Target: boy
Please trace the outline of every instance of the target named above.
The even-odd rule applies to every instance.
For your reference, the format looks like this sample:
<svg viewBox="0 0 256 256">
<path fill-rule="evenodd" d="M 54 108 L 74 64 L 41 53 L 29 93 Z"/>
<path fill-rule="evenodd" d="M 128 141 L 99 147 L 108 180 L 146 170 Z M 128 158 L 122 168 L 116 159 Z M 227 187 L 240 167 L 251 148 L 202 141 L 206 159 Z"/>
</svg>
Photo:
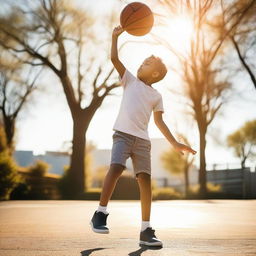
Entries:
<svg viewBox="0 0 256 256">
<path fill-rule="evenodd" d="M 94 214 L 90 223 L 94 232 L 101 233 L 109 233 L 109 229 L 106 225 L 106 221 L 108 214 L 107 209 L 107 205 L 114 189 L 117 181 L 125 168 L 127 158 L 131 157 L 137 181 L 139 185 L 142 217 L 142 222 L 140 236 L 140 244 L 151 246 L 162 246 L 162 242 L 155 236 L 154 231 L 150 225 L 151 195 L 151 165 L 150 152 L 151 144 L 148 135 L 147 128 L 151 113 L 153 110 L 155 123 L 162 133 L 175 149 L 183 154 L 183 150 L 194 154 L 197 152 L 185 145 L 178 143 L 172 135 L 162 118 L 163 109 L 162 96 L 150 85 L 163 79 L 167 72 L 166 68 L 161 59 L 153 56 L 146 59 L 137 71 L 137 78 L 132 75 L 124 66 L 118 58 L 117 43 L 119 35 L 124 31 L 122 27 L 118 25 L 113 31 L 112 37 L 111 60 L 114 66 L 121 78 L 121 83 L 124 90 L 120 110 L 113 129 L 115 132 L 113 136 L 113 144 L 110 168 L 105 178 L 98 209 Z"/>
</svg>

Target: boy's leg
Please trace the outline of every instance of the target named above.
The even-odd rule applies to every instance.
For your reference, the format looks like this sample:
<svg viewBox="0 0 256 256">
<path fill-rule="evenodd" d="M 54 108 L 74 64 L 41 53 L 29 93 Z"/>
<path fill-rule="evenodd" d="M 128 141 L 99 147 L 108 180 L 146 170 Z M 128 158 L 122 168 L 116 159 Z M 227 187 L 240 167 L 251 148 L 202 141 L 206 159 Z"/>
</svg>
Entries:
<svg viewBox="0 0 256 256">
<path fill-rule="evenodd" d="M 137 181 L 139 185 L 140 195 L 141 207 L 142 221 L 150 221 L 151 204 L 152 198 L 151 181 L 151 177 L 149 174 L 145 173 L 138 173 L 137 176 Z"/>
<path fill-rule="evenodd" d="M 103 188 L 101 193 L 100 200 L 100 206 L 107 206 L 108 203 L 111 197 L 117 182 L 124 169 L 124 166 L 119 164 L 111 164 L 110 168 L 104 180 Z"/>
<path fill-rule="evenodd" d="M 150 218 L 151 206 L 152 198 L 151 181 L 151 177 L 149 174 L 145 173 L 138 173 L 137 176 L 137 180 L 139 185 L 140 193 L 141 206 L 142 220 L 142 229 L 140 233 L 140 244 L 142 245 L 155 246 L 162 246 L 162 242 L 155 236 L 155 232 L 150 225 Z"/>
<path fill-rule="evenodd" d="M 106 211 L 107 205 L 115 187 L 117 181 L 124 169 L 124 166 L 123 166 L 119 164 L 111 164 L 110 168 L 105 178 L 103 187 L 100 199 L 100 203 L 98 208 L 95 212 L 92 218 L 90 223 L 92 227 L 92 230 L 97 233 L 102 233 L 106 234 L 110 232 L 107 226 L 107 220 L 108 212 Z"/>
<path fill-rule="evenodd" d="M 94 232 L 101 233 L 109 233 L 109 229 L 108 229 L 106 220 L 108 215 L 107 209 L 107 205 L 111 197 L 115 187 L 118 179 L 122 173 L 125 168 L 126 161 L 130 155 L 132 143 L 131 135 L 116 131 L 113 135 L 113 145 L 111 155 L 111 163 L 110 168 L 105 178 L 101 194 L 98 208 L 95 212 L 92 218 L 91 223 L 92 228 Z"/>
</svg>

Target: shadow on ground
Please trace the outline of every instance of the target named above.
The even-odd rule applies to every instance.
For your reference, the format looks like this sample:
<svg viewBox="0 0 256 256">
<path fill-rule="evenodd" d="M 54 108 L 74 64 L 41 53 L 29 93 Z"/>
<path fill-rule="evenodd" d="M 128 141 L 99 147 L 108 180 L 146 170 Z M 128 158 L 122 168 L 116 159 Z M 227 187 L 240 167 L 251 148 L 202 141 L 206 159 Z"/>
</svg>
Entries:
<svg viewBox="0 0 256 256">
<path fill-rule="evenodd" d="M 92 248 L 94 249 L 90 249 L 82 251 L 81 252 L 81 256 L 89 256 L 92 252 L 106 249 L 108 248 Z"/>
<path fill-rule="evenodd" d="M 133 252 L 131 252 L 127 255 L 132 256 L 139 256 L 144 252 L 148 250 L 159 250 L 163 248 L 161 246 L 155 247 L 149 247 L 144 245 L 140 245 L 140 249 L 137 250 Z"/>
<path fill-rule="evenodd" d="M 129 253 L 128 255 L 131 256 L 139 256 L 144 252 L 148 250 L 159 250 L 163 248 L 159 246 L 160 247 L 149 247 L 144 245 L 140 245 L 140 248 L 137 250 Z M 110 249 L 108 248 L 92 248 L 94 249 L 90 249 L 82 251 L 81 252 L 81 256 L 87 256 L 91 255 L 92 252 L 106 249 Z"/>
</svg>

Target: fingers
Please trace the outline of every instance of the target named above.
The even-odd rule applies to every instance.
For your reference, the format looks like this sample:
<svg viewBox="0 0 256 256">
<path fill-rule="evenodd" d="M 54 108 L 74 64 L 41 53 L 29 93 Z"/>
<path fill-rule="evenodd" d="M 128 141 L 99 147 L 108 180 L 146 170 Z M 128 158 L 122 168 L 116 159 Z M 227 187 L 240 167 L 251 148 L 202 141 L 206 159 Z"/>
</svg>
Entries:
<svg viewBox="0 0 256 256">
<path fill-rule="evenodd" d="M 196 151 L 190 147 L 186 145 L 178 143 L 177 147 L 176 145 L 176 150 L 180 152 L 183 156 L 184 154 L 184 152 L 182 151 L 186 151 L 193 154 L 194 155 L 198 152 Z"/>
<path fill-rule="evenodd" d="M 198 152 L 192 149 L 192 154 L 194 154 L 194 155 Z"/>
<path fill-rule="evenodd" d="M 196 151 L 189 147 L 188 146 L 187 151 L 193 154 L 194 156 L 197 152 Z"/>
<path fill-rule="evenodd" d="M 123 30 L 122 26 L 121 25 L 117 25 L 119 26 L 115 27 L 115 29 L 119 30 Z"/>
<path fill-rule="evenodd" d="M 121 34 L 124 30 L 120 24 L 119 26 L 115 27 L 113 32 L 115 32 L 113 33 L 118 35 Z"/>
<path fill-rule="evenodd" d="M 196 151 L 191 148 L 187 146 L 185 146 L 182 150 L 181 148 L 181 152 L 184 151 L 186 151 L 193 154 L 194 155 L 198 152 Z"/>
</svg>

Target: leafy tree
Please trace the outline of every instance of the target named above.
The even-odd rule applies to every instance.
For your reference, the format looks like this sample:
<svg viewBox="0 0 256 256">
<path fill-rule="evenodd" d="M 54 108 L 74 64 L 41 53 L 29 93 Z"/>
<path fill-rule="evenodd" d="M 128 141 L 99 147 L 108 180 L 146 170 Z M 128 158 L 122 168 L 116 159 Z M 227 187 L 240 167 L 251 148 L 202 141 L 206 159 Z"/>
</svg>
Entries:
<svg viewBox="0 0 256 256">
<path fill-rule="evenodd" d="M 256 156 L 256 120 L 252 120 L 254 121 L 249 121 L 245 123 L 242 127 L 231 134 L 227 137 L 227 140 L 228 146 L 233 148 L 236 156 L 240 158 L 241 164 L 241 168 L 243 169 L 245 168 L 245 164 L 247 159 L 254 159 Z"/>
<path fill-rule="evenodd" d="M 39 65 L 47 67 L 58 78 L 63 90 L 72 116 L 73 124 L 72 155 L 71 155 L 69 187 L 70 192 L 74 197 L 78 196 L 84 192 L 86 186 L 85 177 L 85 165 L 84 161 L 86 140 L 86 133 L 90 123 L 95 113 L 102 103 L 106 96 L 108 96 L 113 89 L 120 85 L 112 76 L 114 69 L 106 64 L 107 54 L 99 50 L 106 48 L 105 42 L 109 41 L 107 37 L 102 40 L 104 34 L 96 31 L 96 21 L 88 11 L 74 6 L 70 2 L 58 0 L 41 0 L 26 5 L 21 0 L 17 5 L 11 4 L 13 10 L 8 17 L 2 15 L 0 29 L 2 36 L 0 43 L 4 48 L 13 53 L 25 63 L 35 67 Z M 113 16 L 104 18 L 106 22 L 101 22 L 100 31 L 109 31 L 109 21 L 113 21 Z M 97 36 L 101 35 L 101 40 Z"/>
<path fill-rule="evenodd" d="M 194 31 L 189 44 L 189 49 L 184 53 L 176 51 L 169 41 L 158 39 L 159 43 L 163 44 L 176 56 L 179 61 L 180 67 L 178 71 L 184 83 L 184 94 L 190 102 L 186 102 L 190 109 L 190 113 L 197 124 L 199 135 L 200 148 L 199 152 L 200 160 L 199 175 L 200 193 L 202 197 L 206 196 L 207 189 L 206 184 L 206 157 L 205 152 L 207 143 L 206 136 L 208 128 L 225 102 L 227 91 L 230 87 L 230 84 L 225 76 L 221 75 L 221 69 L 219 68 L 221 60 L 221 51 L 224 42 L 232 31 L 239 23 L 249 10 L 251 6 L 249 3 L 241 12 L 238 12 L 228 20 L 227 29 L 218 33 L 213 30 L 214 24 L 213 16 L 217 16 L 216 2 L 212 0 L 192 0 L 176 1 L 160 0 L 168 14 L 166 18 L 174 17 L 172 15 L 186 15 L 191 21 Z M 225 11 L 229 11 L 229 5 Z"/>
</svg>

